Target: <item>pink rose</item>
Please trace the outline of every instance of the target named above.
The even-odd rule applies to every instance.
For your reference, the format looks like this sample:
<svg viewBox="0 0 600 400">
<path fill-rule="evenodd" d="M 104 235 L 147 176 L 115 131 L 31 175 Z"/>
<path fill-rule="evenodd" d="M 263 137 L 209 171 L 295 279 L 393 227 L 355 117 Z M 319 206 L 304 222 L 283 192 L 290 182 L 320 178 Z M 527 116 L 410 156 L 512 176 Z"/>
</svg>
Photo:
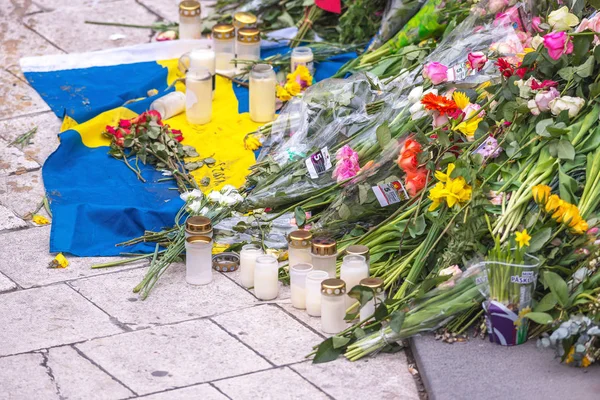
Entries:
<svg viewBox="0 0 600 400">
<path fill-rule="evenodd" d="M 543 37 L 544 42 L 544 46 L 547 48 L 549 55 L 552 59 L 557 60 L 564 54 L 568 54 L 572 53 L 573 49 L 573 45 L 565 31 L 560 32 L 553 32 L 548 34 Z"/>
<path fill-rule="evenodd" d="M 466 118 L 470 118 L 472 116 L 481 109 L 481 105 L 474 103 L 470 103 L 463 111 L 465 114 Z M 479 117 L 481 118 L 485 117 L 485 110 L 481 110 L 479 113 Z"/>
<path fill-rule="evenodd" d="M 435 85 L 439 84 L 447 80 L 447 75 L 448 67 L 438 62 L 431 62 L 424 66 L 423 74 L 424 78 L 429 79 Z"/>
<path fill-rule="evenodd" d="M 433 116 L 433 120 L 432 124 L 433 128 L 437 128 L 444 125 L 448 123 L 449 119 L 447 115 L 440 115 L 440 113 L 439 112 L 435 112 Z"/>
<path fill-rule="evenodd" d="M 533 17 L 532 20 L 532 25 L 533 29 L 537 32 L 541 32 L 544 30 L 539 27 L 539 26 L 542 22 L 542 19 L 539 17 Z"/>
<path fill-rule="evenodd" d="M 538 108 L 541 112 L 550 111 L 549 103 L 560 95 L 556 88 L 552 87 L 548 91 L 537 93 L 535 97 L 535 102 Z"/>
<path fill-rule="evenodd" d="M 595 32 L 600 32 L 600 14 L 596 14 L 595 16 L 590 19 L 584 18 L 576 29 L 575 32 L 580 32 L 588 30 Z M 600 41 L 599 37 L 596 34 L 594 37 L 594 44 L 598 44 Z"/>
<path fill-rule="evenodd" d="M 468 54 L 467 58 L 470 65 L 472 69 L 481 70 L 485 65 L 488 60 L 488 58 L 483 52 L 477 51 L 479 52 L 473 52 Z"/>
</svg>

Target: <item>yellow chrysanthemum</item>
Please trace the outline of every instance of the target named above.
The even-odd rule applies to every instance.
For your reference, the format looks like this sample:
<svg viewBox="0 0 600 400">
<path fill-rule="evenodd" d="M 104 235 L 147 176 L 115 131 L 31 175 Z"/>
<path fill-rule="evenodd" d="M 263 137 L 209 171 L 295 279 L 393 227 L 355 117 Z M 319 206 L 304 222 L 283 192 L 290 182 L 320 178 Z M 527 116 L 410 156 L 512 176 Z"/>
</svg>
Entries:
<svg viewBox="0 0 600 400">
<path fill-rule="evenodd" d="M 69 264 L 68 260 L 65 257 L 62 253 L 59 253 L 49 264 L 48 268 L 66 268 Z"/>
<path fill-rule="evenodd" d="M 289 81 L 285 84 L 284 88 L 291 96 L 295 96 L 299 94 L 301 92 L 302 88 L 300 84 L 298 82 L 294 81 Z"/>
<path fill-rule="evenodd" d="M 38 225 L 45 225 L 49 224 L 49 220 L 45 217 L 41 215 L 37 214 L 32 216 L 32 222 Z"/>
<path fill-rule="evenodd" d="M 527 232 L 527 229 L 525 229 L 521 232 L 516 232 L 515 235 L 515 239 L 520 249 L 521 248 L 525 246 L 529 246 L 531 237 Z"/>
<path fill-rule="evenodd" d="M 289 101 L 292 97 L 292 95 L 283 87 L 279 85 L 277 85 L 276 88 L 276 95 L 279 100 L 284 101 Z"/>
<path fill-rule="evenodd" d="M 464 121 L 457 125 L 454 129 L 459 131 L 465 135 L 469 139 L 473 138 L 479 124 L 483 119 L 479 116 L 468 121 Z M 465 119 L 469 119 L 468 115 Z"/>
<path fill-rule="evenodd" d="M 588 222 L 582 219 L 578 223 L 571 227 L 571 232 L 574 234 L 581 235 L 585 233 L 589 228 Z"/>
<path fill-rule="evenodd" d="M 256 150 L 262 146 L 262 144 L 258 138 L 257 138 L 253 135 L 247 135 L 244 139 L 244 146 L 247 150 L 251 150 L 252 151 Z"/>
<path fill-rule="evenodd" d="M 549 196 L 545 204 L 545 212 L 550 214 L 555 212 L 561 205 L 563 202 L 558 195 L 553 194 Z"/>
<path fill-rule="evenodd" d="M 462 110 L 466 108 L 470 103 L 469 97 L 464 93 L 460 91 L 454 91 L 452 96 L 454 101 L 458 107 Z"/>
<path fill-rule="evenodd" d="M 532 194 L 535 202 L 539 205 L 545 205 L 551 194 L 551 189 L 552 188 L 547 185 L 537 185 L 532 187 Z"/>
</svg>

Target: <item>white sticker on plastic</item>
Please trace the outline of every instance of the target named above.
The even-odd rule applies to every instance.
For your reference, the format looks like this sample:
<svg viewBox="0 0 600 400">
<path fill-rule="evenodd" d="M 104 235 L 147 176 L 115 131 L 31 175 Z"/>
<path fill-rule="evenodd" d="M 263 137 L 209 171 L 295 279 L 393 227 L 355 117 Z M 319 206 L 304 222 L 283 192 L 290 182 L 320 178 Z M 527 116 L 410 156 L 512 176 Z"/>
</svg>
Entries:
<svg viewBox="0 0 600 400">
<path fill-rule="evenodd" d="M 409 198 L 408 194 L 400 181 L 395 181 L 391 182 L 371 187 L 377 199 L 382 207 L 385 207 L 391 204 L 394 204 Z"/>
<path fill-rule="evenodd" d="M 326 146 L 319 151 L 313 154 L 308 158 L 305 161 L 306 166 L 310 176 L 313 179 L 318 179 L 319 175 L 323 174 L 329 170 L 332 166 L 330 155 Z"/>
</svg>

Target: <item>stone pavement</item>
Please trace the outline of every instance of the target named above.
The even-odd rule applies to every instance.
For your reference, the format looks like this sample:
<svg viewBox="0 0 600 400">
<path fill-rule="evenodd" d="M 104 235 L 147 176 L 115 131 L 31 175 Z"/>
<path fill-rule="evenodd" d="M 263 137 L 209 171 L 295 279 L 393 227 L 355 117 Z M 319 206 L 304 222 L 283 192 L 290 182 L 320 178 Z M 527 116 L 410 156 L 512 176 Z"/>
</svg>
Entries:
<svg viewBox="0 0 600 400">
<path fill-rule="evenodd" d="M 47 264 L 53 258 L 48 249 L 50 226 L 36 227 L 26 216 L 37 209 L 44 195 L 41 166 L 58 145 L 59 120 L 25 80 L 18 67 L 19 57 L 94 50 L 147 42 L 152 35 L 149 30 L 86 25 L 84 19 L 148 24 L 162 19 L 177 18 L 176 0 L 4 0 L 0 10 L 0 399 L 115 399 L 143 397 L 149 399 L 351 399 L 419 399 L 419 393 L 404 354 L 384 355 L 354 363 L 342 359 L 323 365 L 312 365 L 304 356 L 326 336 L 320 330 L 319 321 L 291 307 L 288 288 L 283 288 L 280 300 L 266 304 L 236 283 L 238 277 L 217 273 L 213 284 L 203 287 L 193 287 L 184 283 L 184 265 L 174 265 L 164 276 L 146 301 L 139 300 L 131 290 L 145 274 L 145 263 L 107 269 L 91 269 L 91 265 L 109 261 L 105 258 L 69 258 L 70 264 L 67 269 L 48 269 Z M 13 139 L 37 126 L 34 142 L 22 149 L 9 145 Z M 109 38 L 117 32 L 125 38 L 116 41 Z"/>
</svg>

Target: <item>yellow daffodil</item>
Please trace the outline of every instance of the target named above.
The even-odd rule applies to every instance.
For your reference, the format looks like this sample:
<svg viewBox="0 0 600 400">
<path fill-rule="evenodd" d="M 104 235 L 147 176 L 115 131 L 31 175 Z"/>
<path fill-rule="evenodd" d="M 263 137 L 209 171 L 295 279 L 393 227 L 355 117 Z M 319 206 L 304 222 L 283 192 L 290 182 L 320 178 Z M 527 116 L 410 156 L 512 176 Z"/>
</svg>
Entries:
<svg viewBox="0 0 600 400">
<path fill-rule="evenodd" d="M 515 239 L 518 244 L 519 248 L 530 245 L 530 242 L 531 236 L 528 234 L 526 229 L 525 229 L 521 232 L 516 232 L 515 235 Z"/>
<path fill-rule="evenodd" d="M 458 177 L 447 182 L 445 186 L 446 186 L 446 200 L 448 207 L 453 207 L 457 203 L 461 203 L 469 200 L 471 196 L 471 187 L 468 185 L 463 177 Z"/>
<path fill-rule="evenodd" d="M 301 81 L 303 81 L 304 86 L 311 86 L 313 82 L 313 78 L 308 69 L 305 65 L 298 65 L 295 70 L 293 74 L 288 74 L 288 78 L 287 76 L 288 81 L 292 80 L 296 81 L 298 77 Z"/>
<path fill-rule="evenodd" d="M 452 96 L 454 101 L 458 107 L 462 110 L 466 108 L 470 103 L 469 97 L 464 93 L 460 91 L 454 91 Z"/>
<path fill-rule="evenodd" d="M 282 101 L 289 101 L 292 97 L 292 95 L 283 87 L 279 85 L 277 85 L 276 88 L 276 94 L 278 99 Z"/>
<path fill-rule="evenodd" d="M 588 224 L 585 220 L 581 219 L 578 223 L 571 227 L 571 232 L 574 234 L 581 235 L 587 232 L 588 228 L 589 228 Z"/>
<path fill-rule="evenodd" d="M 544 208 L 545 212 L 550 214 L 552 213 L 560 207 L 563 201 L 562 201 L 558 195 L 553 194 L 549 196 L 545 204 Z"/>
<path fill-rule="evenodd" d="M 41 215 L 37 214 L 34 214 L 32 218 L 32 222 L 38 225 L 44 225 L 49 224 L 49 220 L 45 217 Z"/>
<path fill-rule="evenodd" d="M 545 205 L 549 198 L 551 194 L 551 189 L 552 188 L 547 185 L 537 185 L 533 187 L 532 188 L 532 194 L 535 202 L 539 205 Z"/>
<path fill-rule="evenodd" d="M 455 168 L 455 164 L 454 163 L 450 163 L 449 165 L 448 163 L 446 174 L 441 171 L 436 171 L 435 174 L 435 178 L 441 182 L 445 182 L 450 179 L 452 179 L 450 177 Z"/>
<path fill-rule="evenodd" d="M 436 171 L 435 176 L 439 181 L 429 192 L 428 198 L 432 201 L 428 211 L 433 211 L 439 207 L 445 201 L 448 207 L 452 207 L 457 204 L 463 203 L 467 201 L 471 198 L 472 192 L 471 186 L 467 184 L 464 177 L 451 178 L 451 175 L 455 168 L 455 164 L 449 164 L 446 173 L 440 171 Z"/>
<path fill-rule="evenodd" d="M 586 368 L 590 366 L 591 365 L 591 361 L 588 355 L 586 354 L 582 360 L 581 362 L 581 366 L 582 368 Z"/>
<path fill-rule="evenodd" d="M 525 307 L 519 312 L 517 320 L 514 321 L 514 325 L 518 327 L 519 327 L 522 325 L 523 319 L 526 315 L 532 311 L 530 307 Z"/>
<path fill-rule="evenodd" d="M 62 253 L 59 253 L 49 264 L 48 268 L 66 268 L 69 264 L 68 260 L 65 257 Z"/>
<path fill-rule="evenodd" d="M 284 87 L 287 92 L 292 96 L 296 96 L 297 95 L 301 92 L 302 88 L 300 84 L 298 82 L 294 81 L 288 81 L 285 85 Z"/>
<path fill-rule="evenodd" d="M 478 117 L 469 120 L 470 117 L 465 117 L 465 121 L 464 121 L 457 125 L 454 129 L 459 131 L 466 136 L 468 140 L 471 140 L 474 136 L 479 124 L 484 118 Z"/>
<path fill-rule="evenodd" d="M 445 191 L 443 183 L 438 183 L 431 189 L 430 189 L 428 197 L 432 202 L 429 208 L 429 211 L 433 211 L 441 205 L 444 200 L 445 196 Z"/>
</svg>

